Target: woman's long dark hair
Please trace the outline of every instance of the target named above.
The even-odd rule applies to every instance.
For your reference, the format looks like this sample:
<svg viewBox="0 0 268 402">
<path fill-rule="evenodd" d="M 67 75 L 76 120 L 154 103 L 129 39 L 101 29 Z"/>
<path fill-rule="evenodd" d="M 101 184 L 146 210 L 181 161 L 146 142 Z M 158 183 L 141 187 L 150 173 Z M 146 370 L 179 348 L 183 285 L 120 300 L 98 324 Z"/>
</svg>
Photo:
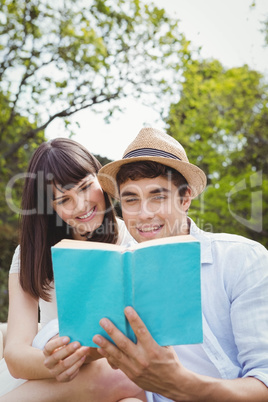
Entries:
<svg viewBox="0 0 268 402">
<path fill-rule="evenodd" d="M 50 284 L 53 279 L 53 274 L 50 248 L 63 238 L 71 238 L 70 228 L 54 211 L 51 203 L 53 196 L 53 184 L 58 184 L 65 186 L 70 184 L 75 185 L 89 174 L 97 174 L 101 166 L 98 160 L 81 145 L 70 139 L 58 138 L 51 141 L 44 143 L 35 151 L 30 162 L 23 190 L 20 238 L 20 283 L 23 289 L 35 298 L 40 298 L 49 301 Z M 90 241 L 95 241 L 111 243 L 116 243 L 118 236 L 118 228 L 114 211 L 109 196 L 104 192 L 106 211 L 102 225 L 91 234 Z"/>
</svg>

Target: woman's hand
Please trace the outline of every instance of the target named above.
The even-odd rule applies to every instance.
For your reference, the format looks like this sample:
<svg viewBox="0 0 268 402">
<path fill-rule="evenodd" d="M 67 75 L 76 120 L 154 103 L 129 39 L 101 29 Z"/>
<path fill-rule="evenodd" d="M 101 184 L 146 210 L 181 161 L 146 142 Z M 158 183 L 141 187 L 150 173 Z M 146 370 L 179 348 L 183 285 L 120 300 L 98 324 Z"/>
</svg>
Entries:
<svg viewBox="0 0 268 402">
<path fill-rule="evenodd" d="M 52 338 L 46 345 L 43 351 L 45 358 L 44 363 L 45 367 L 49 370 L 53 378 L 60 382 L 66 382 L 70 381 L 75 378 L 78 373 L 81 366 L 85 363 L 89 363 L 102 357 L 97 351 L 97 349 L 83 346 L 81 346 L 79 342 L 75 342 L 69 343 L 70 339 L 67 337 L 58 337 L 56 338 Z"/>
</svg>

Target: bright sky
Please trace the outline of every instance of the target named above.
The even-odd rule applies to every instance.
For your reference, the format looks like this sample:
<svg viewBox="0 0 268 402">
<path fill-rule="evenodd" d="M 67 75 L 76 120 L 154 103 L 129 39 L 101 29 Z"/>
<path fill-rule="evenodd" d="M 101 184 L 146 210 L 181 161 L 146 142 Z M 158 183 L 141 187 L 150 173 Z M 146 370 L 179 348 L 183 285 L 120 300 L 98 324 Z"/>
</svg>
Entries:
<svg viewBox="0 0 268 402">
<path fill-rule="evenodd" d="M 262 22 L 268 15 L 268 0 L 256 0 L 256 7 L 250 7 L 254 0 L 153 0 L 158 7 L 164 7 L 172 16 L 176 15 L 181 21 L 181 30 L 194 46 L 202 46 L 201 56 L 208 58 L 217 58 L 226 67 L 240 66 L 246 63 L 252 68 L 262 72 L 268 76 L 268 47 L 264 48 L 264 34 L 260 32 Z M 159 128 L 164 128 L 164 123 L 156 112 L 132 99 L 124 100 L 125 112 L 112 119 L 110 124 L 105 124 L 101 114 L 97 115 L 88 110 L 76 114 L 73 119 L 79 121 L 80 127 L 75 130 L 77 134 L 72 138 L 81 143 L 93 153 L 102 155 L 112 159 L 120 159 L 124 151 L 143 126 L 153 126 Z M 49 140 L 58 136 L 68 136 L 64 131 L 62 122 L 58 119 L 47 128 L 46 135 Z"/>
</svg>

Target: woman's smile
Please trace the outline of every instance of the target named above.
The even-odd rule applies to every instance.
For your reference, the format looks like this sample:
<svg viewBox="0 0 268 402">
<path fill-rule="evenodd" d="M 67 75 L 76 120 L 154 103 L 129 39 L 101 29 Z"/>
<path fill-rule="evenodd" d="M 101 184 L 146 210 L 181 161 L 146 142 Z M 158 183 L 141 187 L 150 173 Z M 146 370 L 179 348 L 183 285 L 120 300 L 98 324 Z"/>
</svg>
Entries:
<svg viewBox="0 0 268 402">
<path fill-rule="evenodd" d="M 76 219 L 80 219 L 78 220 L 83 221 L 85 222 L 91 220 L 95 215 L 97 211 L 97 207 L 95 205 L 91 210 L 84 214 L 76 217 Z"/>
</svg>

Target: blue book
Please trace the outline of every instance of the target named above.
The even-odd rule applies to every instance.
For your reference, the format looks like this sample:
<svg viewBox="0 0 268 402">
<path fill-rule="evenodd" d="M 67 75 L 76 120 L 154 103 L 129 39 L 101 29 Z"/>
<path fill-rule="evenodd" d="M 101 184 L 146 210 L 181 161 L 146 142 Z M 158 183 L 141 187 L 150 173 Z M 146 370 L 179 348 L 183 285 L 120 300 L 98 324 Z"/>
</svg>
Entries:
<svg viewBox="0 0 268 402">
<path fill-rule="evenodd" d="M 131 305 L 138 313 L 157 343 L 162 346 L 199 343 L 203 342 L 202 327 L 200 269 L 200 244 L 193 236 L 187 235 L 147 241 L 127 248 L 123 246 L 102 243 L 72 240 L 63 240 L 52 247 L 52 257 L 57 304 L 60 336 L 69 336 L 72 341 L 79 341 L 82 345 L 96 347 L 91 338 L 97 333 L 109 338 L 99 324 L 100 318 L 107 317 L 128 337 L 135 343 L 136 338 L 124 314 L 124 308 Z"/>
</svg>

